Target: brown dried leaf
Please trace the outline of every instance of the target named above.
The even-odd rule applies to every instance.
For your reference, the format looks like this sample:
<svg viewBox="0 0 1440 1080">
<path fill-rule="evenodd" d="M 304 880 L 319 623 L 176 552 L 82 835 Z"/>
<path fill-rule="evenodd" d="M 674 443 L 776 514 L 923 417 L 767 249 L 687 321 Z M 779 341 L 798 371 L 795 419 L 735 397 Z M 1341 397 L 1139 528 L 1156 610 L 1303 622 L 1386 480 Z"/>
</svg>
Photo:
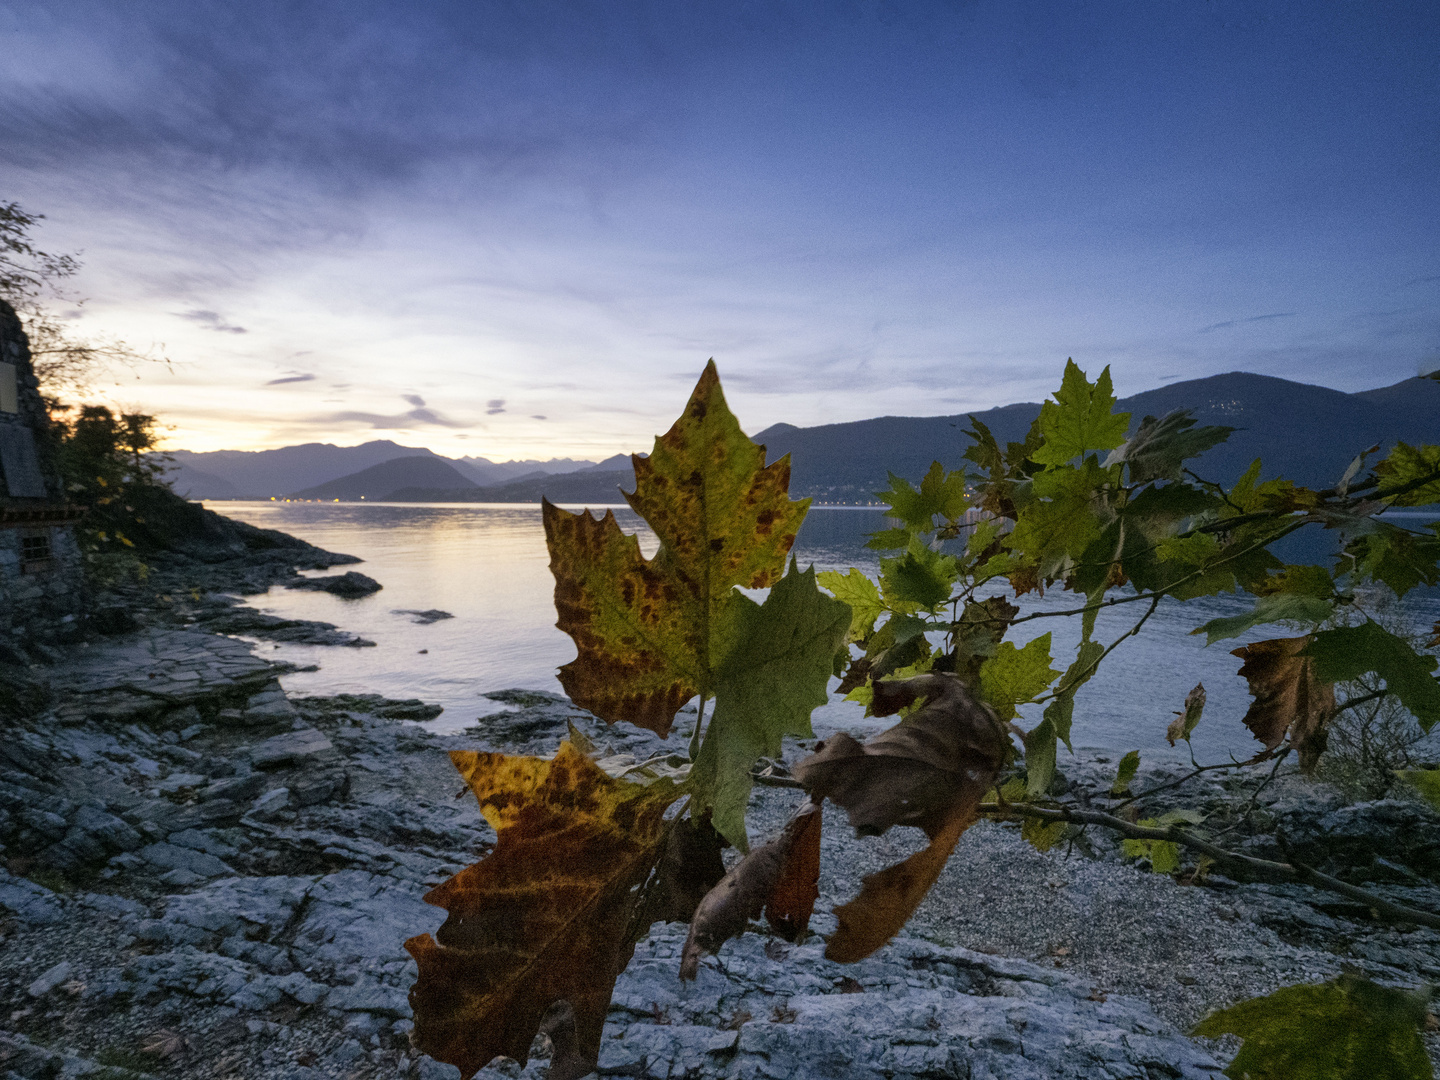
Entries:
<svg viewBox="0 0 1440 1080">
<path fill-rule="evenodd" d="M 932 842 L 925 850 L 864 880 L 861 895 L 836 911 L 841 926 L 828 945 L 826 957 L 844 962 L 859 960 L 881 946 L 902 927 L 940 873 L 961 834 L 975 820 L 982 797 L 993 785 L 1007 755 L 1006 728 L 989 708 L 973 699 L 959 678 L 949 673 L 932 673 L 901 681 L 875 683 L 874 713 L 888 716 L 919 700 L 923 705 L 899 724 L 864 745 L 842 733 L 821 743 L 816 753 L 797 764 L 793 772 L 816 800 L 828 797 L 846 810 L 851 824 L 862 835 L 879 835 L 895 825 L 912 825 L 923 829 Z"/>
<path fill-rule="evenodd" d="M 809 801 L 798 810 L 775 840 L 751 850 L 703 899 L 696 910 L 682 955 L 680 978 L 695 979 L 702 954 L 716 952 L 724 942 L 744 932 L 749 923 L 769 907 L 772 925 L 795 927 L 795 937 L 804 929 L 818 892 L 818 850 L 820 830 L 820 805 Z M 808 876 L 813 863 L 814 877 Z"/>
<path fill-rule="evenodd" d="M 1424 648 L 1429 649 L 1440 649 L 1440 620 L 1436 620 L 1432 628 L 1433 637 L 1425 643 Z"/>
<path fill-rule="evenodd" d="M 712 826 L 707 813 L 699 822 L 686 818 L 672 822 L 665 848 L 632 930 L 632 938 L 642 937 L 655 921 L 690 923 L 702 899 L 724 878 L 726 872 L 721 852 L 728 844 Z"/>
<path fill-rule="evenodd" d="M 578 1055 L 593 1068 L 614 983 L 633 949 L 629 938 L 639 886 L 650 876 L 667 840 L 666 808 L 679 794 L 664 780 L 645 787 L 610 778 L 573 745 L 564 742 L 552 761 L 489 753 L 451 752 L 452 761 L 468 782 L 498 836 L 493 852 L 428 893 L 425 901 L 447 909 L 448 917 L 436 934 L 413 937 L 405 945 L 420 967 L 411 995 L 415 1046 L 436 1059 L 456 1065 L 466 1079 L 499 1055 L 525 1062 L 535 1035 L 555 1002 L 568 1002 L 574 1013 Z"/>
<path fill-rule="evenodd" d="M 797 820 L 797 829 L 766 904 L 765 917 L 772 929 L 787 941 L 798 941 L 807 928 L 819 893 L 820 846 L 822 827 L 821 803 L 811 802 L 802 807 Z"/>
<path fill-rule="evenodd" d="M 182 1035 L 170 1029 L 162 1028 L 151 1034 L 140 1046 L 140 1053 L 166 1059 L 172 1058 L 182 1053 L 185 1049 L 185 1041 Z"/>
<path fill-rule="evenodd" d="M 1207 697 L 1203 684 L 1198 684 L 1186 696 L 1183 711 L 1174 713 L 1176 718 L 1167 728 L 1166 737 L 1172 748 L 1181 740 L 1189 741 L 1191 734 L 1201 718 Z"/>
<path fill-rule="evenodd" d="M 1244 661 L 1238 673 L 1248 681 L 1253 700 L 1243 720 L 1265 748 L 1258 760 L 1269 756 L 1287 739 L 1299 751 L 1301 767 L 1307 771 L 1313 768 L 1325 747 L 1326 725 L 1337 709 L 1333 684 L 1320 681 L 1315 677 L 1312 658 L 1299 655 L 1313 639 L 1313 634 L 1300 637 L 1265 640 L 1231 651 Z"/>
</svg>

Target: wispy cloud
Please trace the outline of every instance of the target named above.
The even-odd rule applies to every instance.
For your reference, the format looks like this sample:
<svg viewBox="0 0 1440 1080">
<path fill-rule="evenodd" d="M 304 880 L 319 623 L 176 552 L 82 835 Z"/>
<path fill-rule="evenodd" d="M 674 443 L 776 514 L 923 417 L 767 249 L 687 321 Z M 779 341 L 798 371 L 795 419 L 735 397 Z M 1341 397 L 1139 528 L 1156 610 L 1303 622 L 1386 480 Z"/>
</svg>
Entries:
<svg viewBox="0 0 1440 1080">
<path fill-rule="evenodd" d="M 1234 327 L 1246 324 L 1266 321 L 1284 318 L 1293 317 L 1299 313 L 1293 312 L 1284 312 L 1227 321 L 1214 324 L 1201 328 L 1197 333 L 1207 333 L 1221 329 Z"/>
<path fill-rule="evenodd" d="M 426 404 L 425 400 L 418 394 L 407 394 L 402 396 L 402 399 L 416 408 L 423 408 Z"/>
<path fill-rule="evenodd" d="M 266 386 L 270 386 L 313 381 L 318 377 L 316 375 L 307 373 L 299 373 L 270 380 L 265 383 Z"/>
<path fill-rule="evenodd" d="M 380 430 L 406 430 L 421 426 L 435 426 L 451 429 L 463 429 L 475 427 L 473 423 L 451 419 L 430 408 L 418 407 L 403 413 L 390 415 L 350 410 L 337 412 L 311 417 L 308 422 L 316 424 L 335 424 L 342 425 L 358 423 Z"/>
<path fill-rule="evenodd" d="M 503 399 L 492 399 L 487 402 L 486 409 L 487 415 L 497 415 L 505 412 L 506 401 Z"/>
<path fill-rule="evenodd" d="M 248 332 L 245 327 L 230 324 L 217 312 L 206 310 L 197 309 L 176 314 L 181 318 L 200 324 L 206 328 L 218 332 L 237 334 L 244 334 Z"/>
</svg>

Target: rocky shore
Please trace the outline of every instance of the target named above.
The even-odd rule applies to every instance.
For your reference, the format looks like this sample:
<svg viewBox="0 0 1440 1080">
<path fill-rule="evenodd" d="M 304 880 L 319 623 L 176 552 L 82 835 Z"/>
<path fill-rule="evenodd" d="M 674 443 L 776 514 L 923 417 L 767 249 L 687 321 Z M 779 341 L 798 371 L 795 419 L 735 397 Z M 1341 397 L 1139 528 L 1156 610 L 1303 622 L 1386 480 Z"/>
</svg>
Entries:
<svg viewBox="0 0 1440 1080">
<path fill-rule="evenodd" d="M 157 569 L 134 627 L 104 639 L 55 645 L 6 669 L 15 689 L 0 751 L 0 1077 L 452 1078 L 457 1072 L 412 1050 L 407 993 L 416 973 L 402 941 L 439 926 L 444 912 L 422 902 L 426 890 L 486 853 L 495 839 L 445 754 L 451 748 L 551 754 L 572 722 L 610 754 L 647 755 L 663 745 L 649 733 L 613 730 L 559 698 L 523 690 L 495 695 L 512 708 L 456 735 L 438 736 L 417 725 L 437 708 L 361 694 L 291 700 L 249 644 L 213 631 L 249 617 L 237 598 L 347 560 L 261 536 L 240 537 L 227 558 L 192 555 Z M 867 961 L 846 967 L 827 962 L 816 934 L 794 946 L 757 931 L 727 944 L 690 985 L 676 978 L 685 926 L 656 925 L 618 984 L 600 1062 L 600 1074 L 665 1078 L 1215 1078 L 1235 1047 L 1189 1039 L 1180 1033 L 1212 1007 L 1349 970 L 1406 986 L 1440 980 L 1440 932 L 1377 921 L 1363 905 L 1303 887 L 1151 874 L 1100 831 L 1040 854 L 1009 824 L 974 826 L 905 934 Z M 1335 792 L 1283 771 L 1257 801 L 1290 853 L 1410 906 L 1440 911 L 1440 817 L 1421 804 L 1394 800 L 1346 806 Z M 824 935 L 862 876 L 912 851 L 904 831 L 858 841 L 833 813 L 825 828 L 820 904 L 811 929 Z M 1202 777 L 1150 801 L 1146 815 L 1183 805 L 1222 819 L 1252 792 L 1258 775 L 1241 769 L 1222 781 Z M 1118 755 L 1085 750 L 1063 766 L 1073 793 L 1103 807 Z M 753 807 L 756 834 L 778 828 L 800 793 L 758 786 Z M 1181 758 L 1148 755 L 1131 788 L 1145 791 L 1183 775 Z M 481 1077 L 543 1077 L 547 1063 L 543 1039 L 528 1067 L 497 1061 Z M 1239 830 L 1226 841 L 1266 855 L 1263 833 Z"/>
</svg>

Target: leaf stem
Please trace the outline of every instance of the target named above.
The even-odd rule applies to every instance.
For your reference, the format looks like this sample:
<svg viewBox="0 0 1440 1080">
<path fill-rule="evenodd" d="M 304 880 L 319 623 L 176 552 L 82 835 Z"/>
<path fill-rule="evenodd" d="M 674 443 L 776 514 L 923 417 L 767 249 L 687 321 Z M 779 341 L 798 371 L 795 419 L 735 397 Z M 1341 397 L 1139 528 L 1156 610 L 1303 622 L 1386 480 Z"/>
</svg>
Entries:
<svg viewBox="0 0 1440 1080">
<path fill-rule="evenodd" d="M 1155 828 L 1140 826 L 1104 812 L 1038 807 L 1028 803 L 981 803 L 979 812 L 997 817 L 1017 816 L 1079 824 L 1092 824 L 1108 828 L 1132 839 L 1168 841 L 1190 848 L 1209 856 L 1217 862 L 1240 866 L 1259 874 L 1311 885 L 1360 901 L 1390 919 L 1440 929 L 1440 916 L 1395 903 L 1383 897 L 1340 880 L 1299 862 L 1281 863 L 1229 851 L 1174 826 Z"/>
<path fill-rule="evenodd" d="M 687 752 L 690 759 L 693 763 L 698 759 L 698 755 L 701 744 L 703 715 L 706 698 L 701 694 L 697 706 L 697 713 L 695 727 L 690 740 Z"/>
</svg>

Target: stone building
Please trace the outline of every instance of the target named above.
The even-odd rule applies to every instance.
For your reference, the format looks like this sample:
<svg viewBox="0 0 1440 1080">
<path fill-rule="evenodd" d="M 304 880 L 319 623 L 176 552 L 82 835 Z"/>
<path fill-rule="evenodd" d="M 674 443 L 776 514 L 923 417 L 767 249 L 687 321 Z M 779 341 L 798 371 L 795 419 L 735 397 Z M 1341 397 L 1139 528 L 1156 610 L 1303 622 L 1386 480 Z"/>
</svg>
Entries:
<svg viewBox="0 0 1440 1080">
<path fill-rule="evenodd" d="M 80 512 L 68 504 L 47 432 L 48 420 L 33 369 L 28 342 L 13 307 L 0 300 L 0 643 L 11 641 L 20 644 L 63 636 L 83 615 L 85 597 L 81 554 L 73 528 Z"/>
</svg>

